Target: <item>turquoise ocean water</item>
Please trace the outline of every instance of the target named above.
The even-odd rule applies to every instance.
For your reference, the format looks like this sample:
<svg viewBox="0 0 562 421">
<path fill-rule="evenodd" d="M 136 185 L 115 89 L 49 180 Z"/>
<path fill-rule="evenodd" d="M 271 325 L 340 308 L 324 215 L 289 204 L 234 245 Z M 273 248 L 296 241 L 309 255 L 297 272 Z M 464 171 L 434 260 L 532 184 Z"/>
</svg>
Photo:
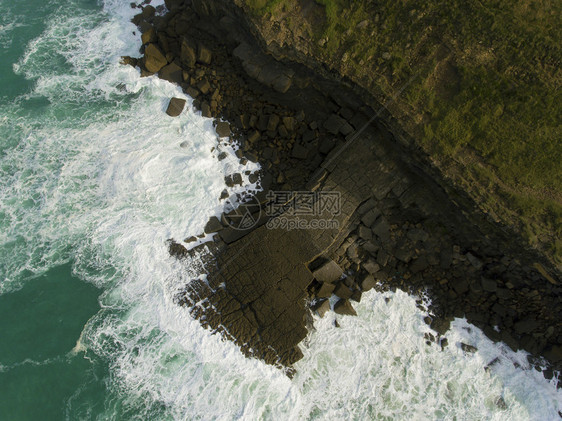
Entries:
<svg viewBox="0 0 562 421">
<path fill-rule="evenodd" d="M 141 44 L 135 27 L 128 22 L 134 13 L 127 0 L 0 0 L 0 420 L 321 419 L 538 419 L 559 419 L 562 397 L 555 384 L 528 367 L 524 353 L 514 353 L 500 344 L 493 344 L 463 320 L 454 321 L 446 350 L 426 345 L 423 336 L 427 329 L 413 299 L 402 293 L 368 295 L 357 308 L 360 317 L 339 319 L 340 328 L 334 328 L 334 314 L 316 322 L 316 328 L 302 345 L 305 357 L 297 365 L 298 374 L 291 381 L 274 368 L 243 357 L 232 344 L 210 334 L 173 302 L 173 294 L 194 274 L 188 263 L 180 263 L 169 257 L 164 242 L 169 238 L 183 239 L 201 231 L 209 216 L 220 212 L 219 196 L 224 186 L 224 175 L 240 169 L 236 159 L 216 160 L 217 140 L 210 121 L 189 110 L 174 120 L 163 114 L 169 97 L 183 95 L 176 87 L 154 78 L 140 78 L 137 70 L 119 65 L 120 55 L 136 55 Z M 460 341 L 479 347 L 475 355 L 462 353 Z M 487 371 L 485 365 L 497 358 L 497 362 Z"/>
</svg>

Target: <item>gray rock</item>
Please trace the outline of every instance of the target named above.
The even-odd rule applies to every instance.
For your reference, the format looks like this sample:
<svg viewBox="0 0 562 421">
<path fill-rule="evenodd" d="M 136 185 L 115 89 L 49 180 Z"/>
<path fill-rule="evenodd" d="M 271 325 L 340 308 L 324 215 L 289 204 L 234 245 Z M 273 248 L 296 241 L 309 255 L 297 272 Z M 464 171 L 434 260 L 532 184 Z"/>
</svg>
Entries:
<svg viewBox="0 0 562 421">
<path fill-rule="evenodd" d="M 362 290 L 364 291 L 368 291 L 375 287 L 377 282 L 374 277 L 373 275 L 366 275 L 360 284 Z"/>
<path fill-rule="evenodd" d="M 242 180 L 242 175 L 239 173 L 234 173 L 236 174 L 232 174 L 225 177 L 225 184 L 229 187 L 233 187 L 236 185 L 242 185 L 243 181 Z"/>
<path fill-rule="evenodd" d="M 317 312 L 320 317 L 324 317 L 324 316 L 330 309 L 330 304 L 329 300 L 319 300 L 311 307 L 312 311 L 313 311 Z"/>
<path fill-rule="evenodd" d="M 463 343 L 460 343 L 461 348 L 464 352 L 471 353 L 475 353 L 478 349 L 475 347 L 474 346 Z"/>
<path fill-rule="evenodd" d="M 174 117 L 176 117 L 180 115 L 183 110 L 185 106 L 186 101 L 185 99 L 175 98 L 175 97 L 170 100 L 166 112 L 169 116 Z"/>
</svg>

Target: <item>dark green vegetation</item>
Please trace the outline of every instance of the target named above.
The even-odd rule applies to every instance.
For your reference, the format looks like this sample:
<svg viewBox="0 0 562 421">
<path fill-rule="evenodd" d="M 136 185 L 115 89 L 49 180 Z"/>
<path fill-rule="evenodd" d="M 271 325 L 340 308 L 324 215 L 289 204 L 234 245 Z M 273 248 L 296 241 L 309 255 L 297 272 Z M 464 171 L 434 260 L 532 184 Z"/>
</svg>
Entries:
<svg viewBox="0 0 562 421">
<path fill-rule="evenodd" d="M 423 1 L 365 0 L 357 1 L 335 0 L 244 0 L 258 18 L 277 20 L 282 27 L 309 37 L 308 51 L 367 89 L 383 103 L 399 94 L 387 107 L 446 175 L 469 192 L 482 208 L 496 218 L 516 228 L 534 245 L 540 247 L 560 265 L 562 261 L 562 132 L 561 50 L 562 3 L 546 0 L 494 1 L 460 0 L 431 2 Z M 298 18 L 299 11 L 310 11 L 311 5 L 316 10 L 303 20 Z"/>
</svg>

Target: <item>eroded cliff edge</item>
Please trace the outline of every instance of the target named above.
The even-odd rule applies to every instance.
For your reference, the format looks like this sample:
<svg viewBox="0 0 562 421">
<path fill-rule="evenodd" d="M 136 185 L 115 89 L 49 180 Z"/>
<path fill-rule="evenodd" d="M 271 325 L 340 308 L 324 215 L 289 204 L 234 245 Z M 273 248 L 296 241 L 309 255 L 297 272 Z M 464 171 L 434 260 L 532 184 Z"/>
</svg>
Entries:
<svg viewBox="0 0 562 421">
<path fill-rule="evenodd" d="M 250 230 L 233 229 L 227 214 L 220 220 L 211 221 L 205 231 L 215 234 L 215 241 L 188 251 L 189 242 L 174 238 L 169 251 L 180 257 L 204 259 L 205 281 L 194 280 L 177 295 L 178 304 L 188 306 L 202 324 L 233 339 L 245 353 L 288 368 L 301 357 L 297 344 L 305 337 L 308 310 L 325 312 L 328 295 L 340 297 L 333 310 L 342 314 L 353 314 L 351 300 L 360 300 L 362 292 L 372 289 L 400 288 L 415 293 L 428 290 L 434 302 L 427 320 L 436 331 L 435 340 L 441 342 L 451 316 L 462 316 L 483 329 L 491 339 L 502 340 L 515 349 L 524 348 L 536 356 L 544 355 L 558 368 L 562 357 L 560 273 L 536 251 L 526 249 L 524 240 L 482 215 L 468 196 L 450 186 L 405 133 L 397 132 L 386 110 L 354 84 L 289 61 L 280 62 L 263 53 L 251 19 L 232 2 L 166 2 L 170 12 L 158 17 L 147 5 L 136 20 L 144 34 L 145 56 L 139 63 L 144 75 L 157 71 L 159 76 L 180 84 L 206 116 L 220 117 L 230 122 L 220 130 L 243 144 L 239 159 L 259 159 L 265 171 L 259 175 L 264 189 L 312 192 L 313 206 L 323 192 L 340 194 L 339 212 L 319 216 L 338 222 L 337 228 L 288 230 L 266 224 L 268 217 L 258 217 Z M 294 209 L 304 204 L 289 205 L 286 216 L 294 218 Z M 240 175 L 229 175 L 226 185 L 240 181 Z M 268 197 L 259 197 L 265 211 Z M 313 217 L 300 215 L 304 221 Z"/>
</svg>

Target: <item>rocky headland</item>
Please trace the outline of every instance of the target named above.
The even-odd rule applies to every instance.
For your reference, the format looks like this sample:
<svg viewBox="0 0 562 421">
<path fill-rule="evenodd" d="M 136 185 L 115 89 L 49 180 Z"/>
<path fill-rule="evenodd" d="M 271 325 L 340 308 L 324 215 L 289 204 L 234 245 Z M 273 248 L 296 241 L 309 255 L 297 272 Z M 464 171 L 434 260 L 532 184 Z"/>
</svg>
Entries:
<svg viewBox="0 0 562 421">
<path fill-rule="evenodd" d="M 134 20 L 142 34 L 142 58 L 123 57 L 123 62 L 140 68 L 142 76 L 155 75 L 180 85 L 204 116 L 216 118 L 217 146 L 225 142 L 238 143 L 237 160 L 260 162 L 262 171 L 243 175 L 260 184 L 264 192 L 258 194 L 252 208 L 239 198 L 253 223 L 243 226 L 236 223 L 241 213 L 227 208 L 221 218 L 212 218 L 205 228 L 205 234 L 214 234 L 213 241 L 192 247 L 197 238 L 169 240 L 171 254 L 200 264 L 201 273 L 207 274 L 178 289 L 177 304 L 186 306 L 202 325 L 234 341 L 246 355 L 260 358 L 292 373 L 292 366 L 302 355 L 297 344 L 307 335 L 311 311 L 321 315 L 330 310 L 342 315 L 355 315 L 353 305 L 366 291 L 397 289 L 432 298 L 426 321 L 435 332 L 427 341 L 447 347 L 446 332 L 453 317 L 463 317 L 483 330 L 489 338 L 529 352 L 532 363 L 538 368 L 546 359 L 550 365 L 544 373 L 549 378 L 562 367 L 562 276 L 555 266 L 515 231 L 489 218 L 466 192 L 451 183 L 371 92 L 327 69 L 313 55 L 300 60 L 284 51 L 283 60 L 267 38 L 269 32 L 235 1 L 166 0 L 166 10 L 157 10 L 148 4 L 140 5 Z M 218 200 L 229 202 L 229 187 L 242 183 L 243 174 L 229 174 L 225 179 L 225 192 Z M 173 117 L 182 111 L 186 102 L 172 98 L 167 113 Z M 278 222 L 297 220 L 305 229 L 289 229 Z M 283 197 L 267 192 L 288 192 Z M 469 343 L 462 348 L 473 352 Z"/>
</svg>

